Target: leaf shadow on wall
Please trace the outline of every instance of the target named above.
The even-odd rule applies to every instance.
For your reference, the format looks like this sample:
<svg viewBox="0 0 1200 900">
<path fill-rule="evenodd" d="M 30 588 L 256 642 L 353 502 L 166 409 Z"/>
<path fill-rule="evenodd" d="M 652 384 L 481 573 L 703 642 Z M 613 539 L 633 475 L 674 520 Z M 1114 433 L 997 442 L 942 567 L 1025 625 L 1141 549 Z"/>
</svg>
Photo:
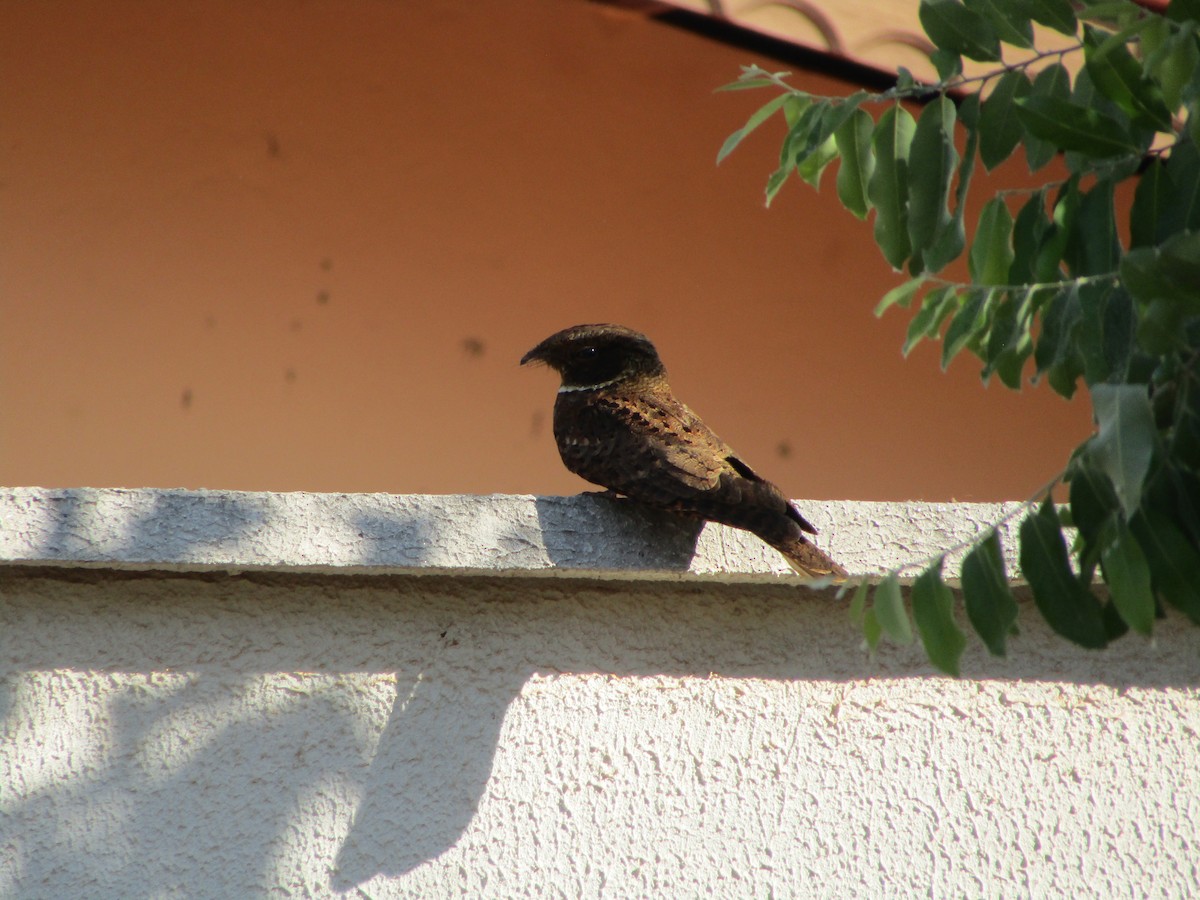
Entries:
<svg viewBox="0 0 1200 900">
<path fill-rule="evenodd" d="M 467 830 L 486 791 L 506 711 L 531 673 L 503 666 L 498 660 L 484 673 L 468 660 L 478 661 L 488 650 L 474 643 L 461 625 L 450 625 L 430 638 L 431 654 L 420 669 L 398 684 L 397 695 L 373 756 L 359 783 L 360 800 L 345 839 L 338 850 L 330 883 L 341 892 L 381 874 L 398 876 L 434 859 L 455 845 Z"/>
</svg>

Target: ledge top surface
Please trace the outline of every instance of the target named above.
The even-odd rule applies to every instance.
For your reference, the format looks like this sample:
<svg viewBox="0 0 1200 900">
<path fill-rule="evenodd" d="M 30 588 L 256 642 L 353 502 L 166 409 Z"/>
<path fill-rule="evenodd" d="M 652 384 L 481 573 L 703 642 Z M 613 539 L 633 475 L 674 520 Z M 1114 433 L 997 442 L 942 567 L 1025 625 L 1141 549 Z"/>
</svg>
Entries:
<svg viewBox="0 0 1200 900">
<path fill-rule="evenodd" d="M 773 581 L 795 577 L 781 557 L 751 534 L 723 526 L 700 523 L 600 496 L 331 494 L 327 493 L 273 493 L 164 489 L 22 488 L 0 488 L 0 564 L 171 571 L 248 570 L 358 574 L 458 574 L 504 576 L 563 576 L 638 580 L 699 578 L 714 581 Z M 969 540 L 1018 506 L 1011 503 L 946 503 L 801 500 L 797 505 L 821 532 L 816 540 L 855 576 L 871 576 L 904 564 L 919 563 Z M 1009 571 L 1014 572 L 1015 521 L 1001 529 Z M 960 550 L 946 561 L 953 568 Z"/>
</svg>

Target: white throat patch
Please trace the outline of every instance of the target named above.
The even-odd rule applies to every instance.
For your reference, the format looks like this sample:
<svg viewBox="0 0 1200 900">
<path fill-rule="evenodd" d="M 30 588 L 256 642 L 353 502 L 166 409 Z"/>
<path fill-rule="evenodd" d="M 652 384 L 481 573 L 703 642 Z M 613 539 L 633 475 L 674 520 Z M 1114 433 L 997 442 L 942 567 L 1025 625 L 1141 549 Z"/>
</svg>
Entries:
<svg viewBox="0 0 1200 900">
<path fill-rule="evenodd" d="M 568 386 L 564 385 L 559 388 L 558 393 L 567 393 L 598 390 L 616 383 L 620 378 L 615 378 L 606 381 L 591 385 L 581 386 Z"/>
</svg>

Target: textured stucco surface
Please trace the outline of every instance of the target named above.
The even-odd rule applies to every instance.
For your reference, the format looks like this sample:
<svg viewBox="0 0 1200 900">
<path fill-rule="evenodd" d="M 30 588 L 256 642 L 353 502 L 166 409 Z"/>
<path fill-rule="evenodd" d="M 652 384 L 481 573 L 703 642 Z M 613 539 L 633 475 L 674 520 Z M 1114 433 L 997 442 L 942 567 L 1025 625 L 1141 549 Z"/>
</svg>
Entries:
<svg viewBox="0 0 1200 900">
<path fill-rule="evenodd" d="M 793 573 L 778 554 L 744 531 L 713 525 L 703 527 L 684 519 L 597 496 L 548 497 L 518 496 L 261 493 L 171 490 L 0 488 L 0 561 L 179 570 L 258 568 L 369 573 L 579 575 L 630 580 L 702 576 L 704 580 L 761 581 Z M 902 503 L 800 500 L 801 509 L 820 531 L 819 542 L 853 573 L 871 574 L 937 554 L 978 534 L 1016 505 L 987 503 Z M 1010 571 L 1015 569 L 1014 521 L 1002 530 Z"/>
<path fill-rule="evenodd" d="M 700 576 L 674 581 L 433 574 L 424 577 L 275 571 L 127 571 L 43 562 L 0 566 L 0 898 L 307 896 L 388 897 L 1187 896 L 1200 889 L 1200 642 L 1195 629 L 1175 617 L 1159 622 L 1154 643 L 1127 637 L 1102 654 L 1073 649 L 1046 632 L 1027 606 L 1007 661 L 970 647 L 959 682 L 934 675 L 916 648 L 883 647 L 873 659 L 863 651 L 832 591 L 797 590 L 788 583 L 728 583 Z M 85 553 L 63 537 L 59 552 Z"/>
</svg>

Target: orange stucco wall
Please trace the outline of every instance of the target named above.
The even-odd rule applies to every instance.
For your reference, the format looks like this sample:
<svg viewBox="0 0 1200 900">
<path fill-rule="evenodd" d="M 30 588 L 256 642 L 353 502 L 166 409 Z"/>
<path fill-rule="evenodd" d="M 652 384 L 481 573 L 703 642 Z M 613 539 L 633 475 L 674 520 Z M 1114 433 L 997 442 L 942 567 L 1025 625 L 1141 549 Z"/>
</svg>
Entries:
<svg viewBox="0 0 1200 900">
<path fill-rule="evenodd" d="M 659 346 L 679 394 L 755 466 L 797 497 L 988 499 L 1024 497 L 1054 472 L 1089 429 L 1087 402 L 1068 404 L 1045 389 L 982 388 L 971 358 L 940 374 L 934 346 L 900 359 L 906 316 L 872 317 L 873 303 L 896 279 L 871 244 L 869 227 L 840 211 L 829 179 L 820 195 L 791 184 L 768 211 L 760 196 L 780 135 L 764 133 L 717 169 L 715 151 L 762 97 L 712 93 L 749 54 L 634 15 L 583 2 L 442 0 L 413 3 L 260 0 L 157 4 L 118 0 L 43 0 L 0 7 L 0 483 L 416 492 L 573 492 L 584 485 L 560 467 L 549 432 L 553 376 L 516 367 L 519 355 L 547 334 L 573 322 L 616 321 L 647 331 Z M 844 93 L 847 86 L 810 73 L 803 80 L 814 91 Z"/>
</svg>

